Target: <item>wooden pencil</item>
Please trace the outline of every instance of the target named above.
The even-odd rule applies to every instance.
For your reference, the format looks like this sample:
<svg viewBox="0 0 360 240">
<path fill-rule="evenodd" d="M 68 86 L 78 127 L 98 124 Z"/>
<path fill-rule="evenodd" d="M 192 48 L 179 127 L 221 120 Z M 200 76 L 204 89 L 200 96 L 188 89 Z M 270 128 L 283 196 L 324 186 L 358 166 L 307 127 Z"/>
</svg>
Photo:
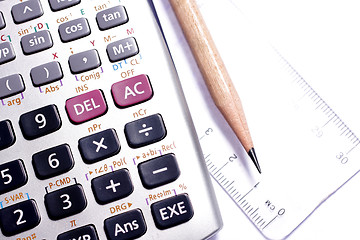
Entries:
<svg viewBox="0 0 360 240">
<path fill-rule="evenodd" d="M 239 140 L 260 173 L 261 171 L 255 152 L 252 140 L 240 99 L 223 62 L 209 32 L 196 4 L 195 0 L 169 0 L 173 10 L 176 16 L 186 38 L 212 98 L 215 104 L 233 130 Z"/>
</svg>

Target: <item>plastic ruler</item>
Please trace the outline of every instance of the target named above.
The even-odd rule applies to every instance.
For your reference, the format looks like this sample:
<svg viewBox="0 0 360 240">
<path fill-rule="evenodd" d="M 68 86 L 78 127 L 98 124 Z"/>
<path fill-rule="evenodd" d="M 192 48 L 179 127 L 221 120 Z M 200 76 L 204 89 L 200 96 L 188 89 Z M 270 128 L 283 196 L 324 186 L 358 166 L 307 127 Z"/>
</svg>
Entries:
<svg viewBox="0 0 360 240">
<path fill-rule="evenodd" d="M 209 6 L 215 6 L 226 13 L 221 22 L 236 23 L 236 31 L 229 25 L 220 25 L 220 34 L 213 36 L 241 98 L 263 174 L 259 175 L 242 147 L 212 102 L 194 62 L 176 21 L 166 0 L 154 2 L 172 55 L 190 108 L 209 172 L 259 231 L 268 239 L 285 239 L 322 203 L 360 170 L 360 153 L 359 140 L 355 134 L 307 81 L 275 50 L 267 44 L 262 36 L 259 37 L 254 29 L 240 13 L 228 1 L 219 5 L 217 1 L 199 1 L 204 10 Z M 208 24 L 219 25 L 215 18 L 206 18 Z"/>
<path fill-rule="evenodd" d="M 269 72 L 268 79 L 255 81 L 244 87 L 247 91 L 256 93 L 259 87 L 267 88 L 258 96 L 248 97 L 247 102 L 251 102 L 252 108 L 264 113 L 262 118 L 247 115 L 249 123 L 254 123 L 251 130 L 255 140 L 255 145 L 263 172 L 262 176 L 256 174 L 249 160 L 244 153 L 227 152 L 214 148 L 215 142 L 226 141 L 216 126 L 204 129 L 199 139 L 204 151 L 204 157 L 209 171 L 212 176 L 227 193 L 253 224 L 268 239 L 285 239 L 295 229 L 323 202 L 359 171 L 359 165 L 360 149 L 359 145 L 360 141 L 356 135 L 336 113 L 305 80 L 296 71 L 296 70 L 272 48 L 273 56 L 268 61 L 277 62 L 278 68 Z M 250 164 L 244 169 L 247 160 Z"/>
</svg>

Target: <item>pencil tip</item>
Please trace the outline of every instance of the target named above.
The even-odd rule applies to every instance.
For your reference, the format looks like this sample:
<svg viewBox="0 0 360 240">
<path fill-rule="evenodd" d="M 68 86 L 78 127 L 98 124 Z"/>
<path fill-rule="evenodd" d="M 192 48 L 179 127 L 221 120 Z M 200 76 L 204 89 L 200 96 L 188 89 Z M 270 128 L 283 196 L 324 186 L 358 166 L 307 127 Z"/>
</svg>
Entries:
<svg viewBox="0 0 360 240">
<path fill-rule="evenodd" d="M 248 154 L 255 165 L 259 173 L 261 174 L 261 169 L 258 161 L 256 156 L 254 148 L 251 148 L 248 153 Z"/>
</svg>

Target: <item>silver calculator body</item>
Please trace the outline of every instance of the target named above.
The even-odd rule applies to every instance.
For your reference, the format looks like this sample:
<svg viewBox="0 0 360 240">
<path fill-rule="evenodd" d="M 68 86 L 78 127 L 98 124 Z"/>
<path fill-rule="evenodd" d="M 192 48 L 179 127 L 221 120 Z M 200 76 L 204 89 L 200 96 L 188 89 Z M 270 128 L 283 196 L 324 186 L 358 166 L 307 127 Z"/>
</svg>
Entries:
<svg viewBox="0 0 360 240">
<path fill-rule="evenodd" d="M 222 226 L 219 210 L 193 125 L 174 67 L 149 2 L 145 0 L 34 0 L 22 1 L 8 0 L 0 2 L 0 235 L 0 239 L 92 240 L 99 239 L 205 239 L 216 233 Z"/>
</svg>

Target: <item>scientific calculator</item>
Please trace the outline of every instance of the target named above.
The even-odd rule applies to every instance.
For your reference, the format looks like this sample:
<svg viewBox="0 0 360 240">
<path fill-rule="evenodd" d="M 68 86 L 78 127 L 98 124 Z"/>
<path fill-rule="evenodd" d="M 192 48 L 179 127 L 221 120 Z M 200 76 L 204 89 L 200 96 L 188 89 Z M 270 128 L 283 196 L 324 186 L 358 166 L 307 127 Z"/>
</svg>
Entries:
<svg viewBox="0 0 360 240">
<path fill-rule="evenodd" d="M 143 0 L 0 0 L 0 235 L 0 239 L 35 240 L 157 239 L 206 239 L 218 231 L 222 224 L 213 190 L 187 106 L 172 62 L 154 14 L 151 1 Z"/>
</svg>

